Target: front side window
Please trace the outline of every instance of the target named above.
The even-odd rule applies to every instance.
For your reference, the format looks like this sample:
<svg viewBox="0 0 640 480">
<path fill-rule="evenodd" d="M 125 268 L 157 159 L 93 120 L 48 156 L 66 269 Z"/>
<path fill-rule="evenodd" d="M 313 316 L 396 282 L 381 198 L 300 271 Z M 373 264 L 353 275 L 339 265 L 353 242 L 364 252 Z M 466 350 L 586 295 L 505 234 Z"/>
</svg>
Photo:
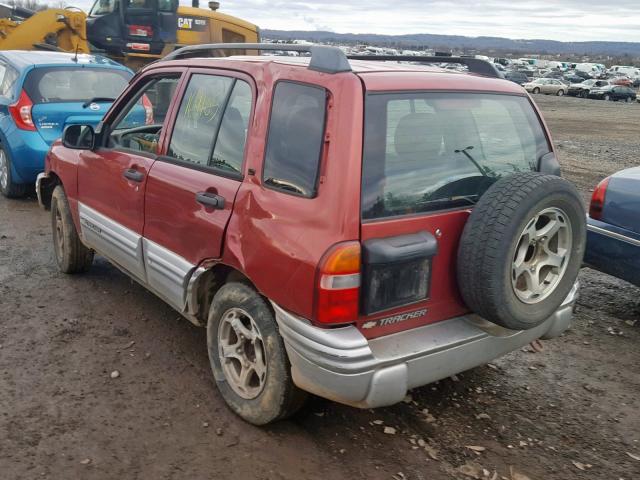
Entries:
<svg viewBox="0 0 640 480">
<path fill-rule="evenodd" d="M 89 16 L 98 16 L 107 14 L 112 13 L 116 10 L 118 4 L 118 0 L 96 0 L 89 13 Z"/>
<path fill-rule="evenodd" d="M 161 77 L 153 78 L 141 88 L 118 116 L 118 120 L 111 128 L 111 134 L 109 140 L 109 146 L 113 148 L 122 148 L 156 154 L 163 125 L 181 76 L 176 74 L 169 77 Z"/>
<path fill-rule="evenodd" d="M 95 98 L 116 99 L 125 88 L 132 77 L 132 73 L 125 70 L 102 68 L 70 67 L 45 67 L 43 68 L 36 68 L 30 71 L 25 81 L 24 88 L 32 102 L 36 104 L 47 103 L 84 102 Z"/>
<path fill-rule="evenodd" d="M 279 82 L 276 87 L 273 99 L 263 174 L 263 182 L 267 187 L 310 198 L 315 196 L 324 134 L 326 103 L 326 91 L 318 87 L 287 82 Z"/>
<path fill-rule="evenodd" d="M 366 109 L 362 189 L 362 219 L 370 219 L 417 213 L 471 205 L 499 178 L 512 173 L 537 170 L 539 159 L 550 151 L 548 140 L 534 110 L 526 97 L 502 95 L 463 93 L 410 93 L 406 94 L 372 94 L 366 98 Z"/>
</svg>

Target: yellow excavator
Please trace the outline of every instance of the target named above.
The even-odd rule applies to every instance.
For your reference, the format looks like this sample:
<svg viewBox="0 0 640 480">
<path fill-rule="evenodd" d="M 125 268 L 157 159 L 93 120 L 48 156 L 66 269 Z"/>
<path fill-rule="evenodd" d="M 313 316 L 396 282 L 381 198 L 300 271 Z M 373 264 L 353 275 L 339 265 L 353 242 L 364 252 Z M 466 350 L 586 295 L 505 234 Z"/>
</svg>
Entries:
<svg viewBox="0 0 640 480">
<path fill-rule="evenodd" d="M 256 43 L 260 41 L 260 32 L 257 26 L 241 19 L 219 12 L 220 2 L 212 1 L 208 2 L 209 9 L 199 8 L 199 0 L 192 0 L 192 7 L 179 6 L 178 0 L 96 0 L 88 15 L 76 8 L 35 10 L 0 4 L 0 50 L 22 50 L 45 49 L 83 53 L 95 52 L 101 53 L 134 69 L 139 68 L 183 46 L 207 43 Z"/>
</svg>

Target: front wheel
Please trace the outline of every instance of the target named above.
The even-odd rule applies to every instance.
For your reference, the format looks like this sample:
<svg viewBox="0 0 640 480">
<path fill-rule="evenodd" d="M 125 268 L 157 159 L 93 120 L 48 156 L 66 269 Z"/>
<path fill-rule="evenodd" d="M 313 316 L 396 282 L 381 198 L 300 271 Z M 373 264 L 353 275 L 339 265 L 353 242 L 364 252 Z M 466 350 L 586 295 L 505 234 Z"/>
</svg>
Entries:
<svg viewBox="0 0 640 480">
<path fill-rule="evenodd" d="M 611 99 L 610 95 L 606 94 L 608 95 L 606 95 L 602 98 L 606 101 L 610 101 Z"/>
<path fill-rule="evenodd" d="M 250 286 L 244 283 L 230 282 L 222 287 L 215 295 L 210 308 L 207 329 L 208 354 L 217 386 L 228 406 L 243 419 L 255 425 L 264 425 L 293 415 L 305 402 L 307 394 L 295 386 L 291 377 L 291 369 L 283 340 L 279 333 L 273 312 L 263 297 Z"/>
<path fill-rule="evenodd" d="M 93 262 L 94 252 L 83 244 L 77 232 L 72 216 L 66 195 L 62 186 L 58 184 L 55 188 L 52 195 L 51 206 L 53 242 L 56 261 L 60 270 L 64 273 L 72 274 L 84 272 L 88 270 Z"/>
<path fill-rule="evenodd" d="M 0 147 L 0 191 L 6 198 L 16 198 L 24 196 L 26 192 L 26 185 L 22 184 L 18 184 L 13 181 L 11 170 L 11 162 L 3 147 Z"/>
<path fill-rule="evenodd" d="M 564 96 L 564 90 L 560 90 L 557 92 L 557 96 Z"/>
<path fill-rule="evenodd" d="M 580 95 L 581 97 L 586 99 L 587 97 L 588 99 L 588 93 L 589 95 L 588 91 L 582 91 Z"/>
<path fill-rule="evenodd" d="M 534 88 L 532 92 L 534 94 L 538 94 L 540 93 L 540 89 L 538 88 Z"/>
</svg>

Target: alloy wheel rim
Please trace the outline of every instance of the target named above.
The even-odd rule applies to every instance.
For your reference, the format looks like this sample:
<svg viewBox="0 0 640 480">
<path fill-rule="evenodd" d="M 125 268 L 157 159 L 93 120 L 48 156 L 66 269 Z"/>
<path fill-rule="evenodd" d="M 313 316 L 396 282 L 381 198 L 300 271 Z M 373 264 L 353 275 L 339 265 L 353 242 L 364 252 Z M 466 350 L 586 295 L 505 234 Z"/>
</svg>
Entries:
<svg viewBox="0 0 640 480">
<path fill-rule="evenodd" d="M 0 150 L 0 185 L 2 189 L 6 189 L 8 184 L 8 174 L 9 176 L 8 168 L 8 164 L 4 150 Z"/>
<path fill-rule="evenodd" d="M 263 339 L 261 333 L 252 317 L 245 310 L 238 308 L 231 308 L 223 314 L 218 330 L 218 336 L 219 356 L 224 374 L 228 384 L 236 394 L 245 399 L 253 399 L 260 395 L 265 385 L 268 368 Z"/>
<path fill-rule="evenodd" d="M 535 304 L 541 302 L 553 293 L 565 274 L 570 259 L 573 238 L 572 233 L 572 227 L 568 217 L 564 211 L 556 207 L 543 210 L 530 219 L 520 236 L 515 249 L 511 271 L 512 288 L 519 300 L 527 304 Z"/>
</svg>

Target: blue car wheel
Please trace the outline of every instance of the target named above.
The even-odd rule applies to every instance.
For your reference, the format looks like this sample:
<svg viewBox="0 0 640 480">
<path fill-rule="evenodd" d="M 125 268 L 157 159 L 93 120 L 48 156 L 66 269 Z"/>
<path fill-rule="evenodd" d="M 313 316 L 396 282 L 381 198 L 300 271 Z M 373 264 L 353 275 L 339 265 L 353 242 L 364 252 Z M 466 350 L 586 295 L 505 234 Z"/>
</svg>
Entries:
<svg viewBox="0 0 640 480">
<path fill-rule="evenodd" d="M 26 191 L 26 185 L 13 183 L 11 169 L 11 162 L 3 147 L 0 147 L 0 191 L 5 197 L 12 198 L 20 197 L 24 195 Z"/>
</svg>

